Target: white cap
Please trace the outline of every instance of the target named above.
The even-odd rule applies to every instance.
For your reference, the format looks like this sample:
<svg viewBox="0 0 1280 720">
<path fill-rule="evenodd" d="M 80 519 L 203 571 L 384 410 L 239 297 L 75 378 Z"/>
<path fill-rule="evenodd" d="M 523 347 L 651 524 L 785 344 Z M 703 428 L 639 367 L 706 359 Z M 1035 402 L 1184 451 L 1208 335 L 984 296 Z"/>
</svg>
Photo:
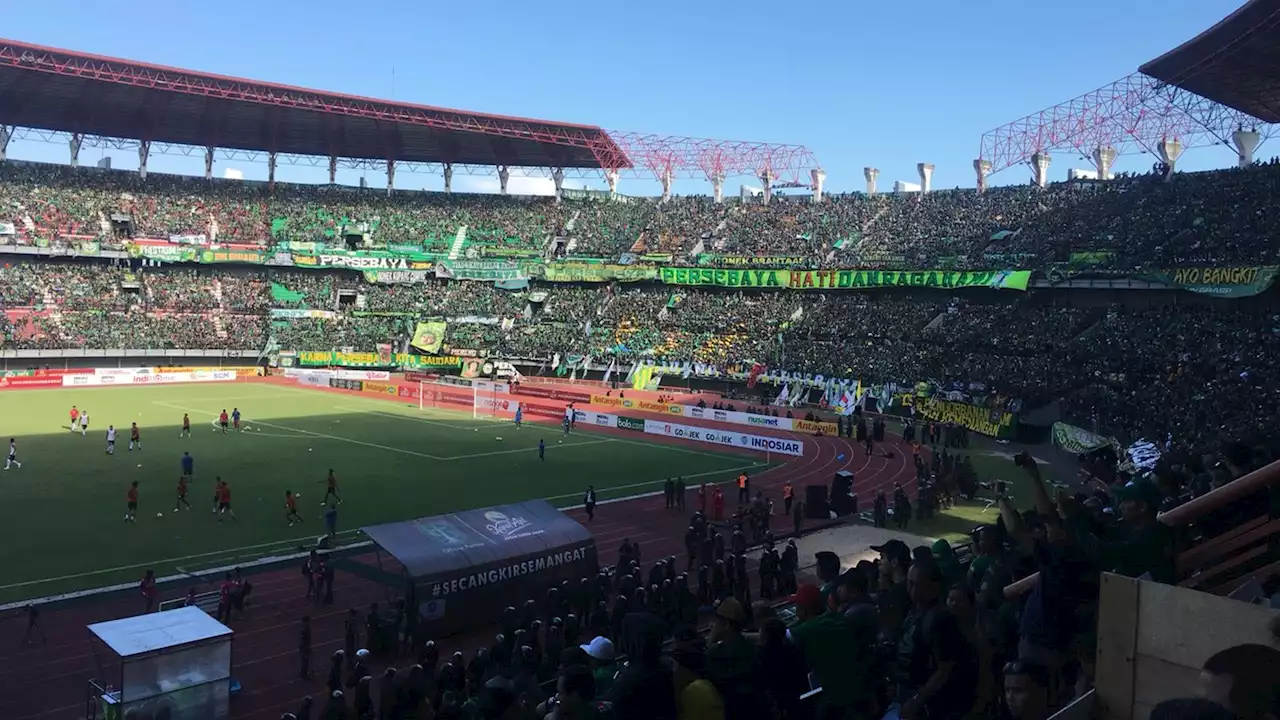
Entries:
<svg viewBox="0 0 1280 720">
<path fill-rule="evenodd" d="M 608 638 L 601 636 L 597 636 L 588 644 L 580 645 L 580 648 L 589 656 L 594 659 L 610 661 L 615 658 L 615 649 L 613 644 Z"/>
<path fill-rule="evenodd" d="M 357 658 L 362 659 L 368 657 L 370 654 L 367 649 L 361 649 L 357 651 L 356 656 Z"/>
</svg>

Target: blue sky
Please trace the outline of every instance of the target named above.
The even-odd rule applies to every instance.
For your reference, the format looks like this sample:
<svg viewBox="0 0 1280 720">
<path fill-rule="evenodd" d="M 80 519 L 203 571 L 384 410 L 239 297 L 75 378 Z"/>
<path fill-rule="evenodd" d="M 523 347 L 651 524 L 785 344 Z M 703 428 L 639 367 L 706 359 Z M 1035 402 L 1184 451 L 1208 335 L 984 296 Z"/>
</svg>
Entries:
<svg viewBox="0 0 1280 720">
<path fill-rule="evenodd" d="M 683 2 L 652 0 L 643 3 L 527 2 L 336 2 L 332 0 L 127 1 L 45 0 L 37 3 L 6 2 L 2 34 L 12 39 L 223 74 L 404 101 L 666 134 L 803 144 L 812 149 L 826 170 L 828 190 L 861 190 L 863 166 L 879 166 L 881 190 L 898 180 L 915 181 L 917 161 L 935 163 L 934 188 L 974 186 L 972 166 L 982 132 L 1116 80 L 1225 17 L 1244 0 L 1075 0 L 1069 3 L 1020 0 L 881 2 Z M 10 157 L 66 162 L 66 146 L 14 141 Z M 1235 161 L 1232 151 L 1209 149 L 1187 153 L 1182 169 L 1227 166 Z M 202 161 L 152 156 L 154 171 L 201 173 Z M 277 179 L 322 182 L 325 171 L 281 166 Z M 438 178 L 397 174 L 397 187 L 439 188 Z M 1069 167 L 1089 167 L 1082 161 L 1057 156 L 1049 178 L 1060 181 Z M 997 184 L 1026 182 L 1030 172 L 1017 166 L 991 178 Z M 455 189 L 491 190 L 497 178 L 455 179 Z M 656 183 L 624 179 L 619 191 L 638 194 L 656 193 Z M 1155 158 L 1139 156 L 1117 162 L 1117 169 L 1148 170 Z M 266 168 L 226 162 L 251 178 L 265 178 Z M 678 183 L 677 193 L 710 192 L 706 182 Z M 115 167 L 136 167 L 137 158 L 114 150 Z M 540 180 L 513 182 L 513 189 L 542 190 Z M 81 163 L 94 163 L 104 152 L 85 149 Z M 338 181 L 357 183 L 354 171 Z"/>
</svg>

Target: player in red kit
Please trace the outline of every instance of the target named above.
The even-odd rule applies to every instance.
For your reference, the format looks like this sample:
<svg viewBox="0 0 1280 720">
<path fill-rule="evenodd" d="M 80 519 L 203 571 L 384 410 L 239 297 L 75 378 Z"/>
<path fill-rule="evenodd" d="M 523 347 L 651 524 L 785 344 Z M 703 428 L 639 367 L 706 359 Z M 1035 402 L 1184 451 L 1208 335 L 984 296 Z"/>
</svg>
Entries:
<svg viewBox="0 0 1280 720">
<path fill-rule="evenodd" d="M 223 516 L 230 516 L 232 520 L 237 520 L 231 506 L 231 491 L 228 483 L 222 482 L 220 487 L 218 504 L 219 518 L 219 522 L 222 522 Z"/>
<path fill-rule="evenodd" d="M 185 437 L 191 437 L 190 426 L 190 419 L 188 414 L 184 413 L 182 424 L 182 429 L 179 436 L 180 438 Z"/>
<path fill-rule="evenodd" d="M 291 491 L 285 490 L 286 512 L 285 517 L 289 522 L 291 528 L 295 522 L 302 523 L 302 518 L 297 511 L 296 499 Z"/>
<path fill-rule="evenodd" d="M 229 421 L 227 412 L 224 408 L 219 416 L 219 423 L 224 434 L 228 432 Z"/>
<path fill-rule="evenodd" d="M 138 505 L 138 481 L 133 481 L 130 486 L 127 492 L 127 510 L 124 518 L 125 522 L 134 522 L 136 519 L 136 513 Z"/>
</svg>

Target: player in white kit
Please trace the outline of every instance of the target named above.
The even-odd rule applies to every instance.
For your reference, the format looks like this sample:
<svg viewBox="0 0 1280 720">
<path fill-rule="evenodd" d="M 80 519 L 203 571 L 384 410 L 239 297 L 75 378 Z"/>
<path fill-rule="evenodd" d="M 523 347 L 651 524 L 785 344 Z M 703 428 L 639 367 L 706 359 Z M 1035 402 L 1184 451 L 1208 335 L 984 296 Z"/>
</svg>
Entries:
<svg viewBox="0 0 1280 720">
<path fill-rule="evenodd" d="M 106 438 L 107 442 L 106 454 L 114 454 L 114 450 L 116 438 L 116 431 L 113 425 L 109 425 Z"/>
<path fill-rule="evenodd" d="M 8 470 L 14 467 L 20 469 L 22 465 L 16 458 L 16 439 L 11 438 L 6 464 L 4 469 Z"/>
</svg>

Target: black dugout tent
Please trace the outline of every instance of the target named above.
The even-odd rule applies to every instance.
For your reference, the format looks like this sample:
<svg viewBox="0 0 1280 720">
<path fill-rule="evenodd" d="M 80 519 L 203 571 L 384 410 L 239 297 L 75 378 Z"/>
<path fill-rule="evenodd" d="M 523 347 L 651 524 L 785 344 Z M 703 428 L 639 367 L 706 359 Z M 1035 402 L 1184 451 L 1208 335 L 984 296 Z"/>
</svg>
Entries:
<svg viewBox="0 0 1280 720">
<path fill-rule="evenodd" d="M 437 633 L 445 634 L 492 622 L 504 607 L 539 597 L 562 581 L 594 576 L 597 570 L 596 550 L 591 532 L 545 500 L 537 500 L 362 528 L 363 532 L 380 548 L 402 564 L 404 576 L 412 582 L 422 621 L 431 624 Z"/>
</svg>

